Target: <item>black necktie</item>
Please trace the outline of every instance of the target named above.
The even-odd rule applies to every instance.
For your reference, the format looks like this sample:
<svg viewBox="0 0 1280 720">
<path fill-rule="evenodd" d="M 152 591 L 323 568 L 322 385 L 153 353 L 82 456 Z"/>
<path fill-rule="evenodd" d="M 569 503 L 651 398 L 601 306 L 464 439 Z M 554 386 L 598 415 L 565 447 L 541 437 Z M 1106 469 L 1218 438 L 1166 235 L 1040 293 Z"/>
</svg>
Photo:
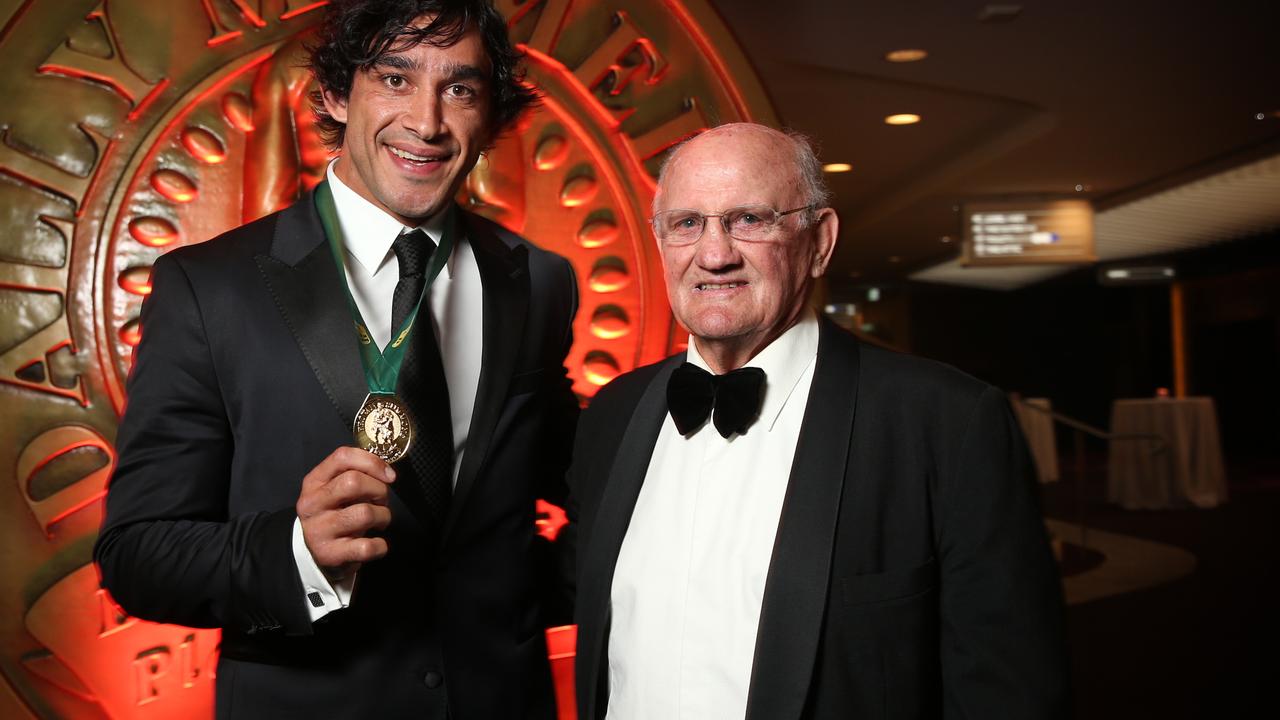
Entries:
<svg viewBox="0 0 1280 720">
<path fill-rule="evenodd" d="M 425 232 L 416 230 L 399 236 L 392 247 L 398 259 L 400 276 L 393 295 L 392 316 L 392 337 L 421 298 L 422 302 L 399 379 L 398 393 L 405 402 L 415 422 L 415 434 L 401 468 L 406 464 L 422 493 L 423 509 L 428 517 L 422 519 L 442 525 L 452 492 L 453 440 L 448 388 L 431 318 L 429 298 L 423 298 L 426 267 L 436 246 Z"/>
<path fill-rule="evenodd" d="M 686 436 L 700 427 L 710 415 L 718 432 L 726 439 L 734 433 L 743 433 L 759 415 L 765 376 L 763 369 L 752 367 L 740 368 L 721 375 L 714 375 L 686 361 L 673 372 L 669 379 L 667 391 L 668 408 L 679 432 Z"/>
<path fill-rule="evenodd" d="M 392 249 L 399 261 L 399 279 L 394 291 L 392 311 L 391 334 L 395 336 L 403 322 L 422 296 L 426 280 L 425 273 L 426 267 L 437 246 L 423 230 L 414 230 L 400 234 L 393 244 Z"/>
</svg>

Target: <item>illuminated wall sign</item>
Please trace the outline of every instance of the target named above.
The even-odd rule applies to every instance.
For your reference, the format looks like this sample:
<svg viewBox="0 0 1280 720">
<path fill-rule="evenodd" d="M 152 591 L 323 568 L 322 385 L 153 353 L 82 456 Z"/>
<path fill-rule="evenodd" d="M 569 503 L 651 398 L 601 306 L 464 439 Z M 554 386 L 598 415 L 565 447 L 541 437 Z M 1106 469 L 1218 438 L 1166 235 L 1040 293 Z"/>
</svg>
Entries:
<svg viewBox="0 0 1280 720">
<path fill-rule="evenodd" d="M 963 206 L 963 235 L 962 264 L 968 266 L 1021 265 L 1028 264 L 1087 263 L 1095 261 L 1092 205 L 1085 200 L 1061 200 L 1057 201 L 1023 201 L 970 203 Z"/>
<path fill-rule="evenodd" d="M 1170 265 L 1144 265 L 1140 266 L 1115 266 L 1100 268 L 1098 272 L 1098 280 L 1100 285 L 1113 286 L 1162 284 L 1170 283 L 1177 279 L 1176 269 Z"/>
</svg>

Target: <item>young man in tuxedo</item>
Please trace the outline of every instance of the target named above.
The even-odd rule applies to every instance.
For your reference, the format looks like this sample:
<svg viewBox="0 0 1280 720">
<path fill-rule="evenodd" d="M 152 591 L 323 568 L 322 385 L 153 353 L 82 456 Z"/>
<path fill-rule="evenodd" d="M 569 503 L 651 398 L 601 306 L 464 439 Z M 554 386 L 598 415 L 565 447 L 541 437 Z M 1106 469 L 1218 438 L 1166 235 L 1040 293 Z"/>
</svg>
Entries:
<svg viewBox="0 0 1280 720">
<path fill-rule="evenodd" d="M 1038 510 L 1024 442 L 1000 391 L 946 366 L 863 344 L 807 307 L 809 292 L 832 258 L 839 229 L 816 156 L 805 140 L 758 125 L 736 124 L 712 129 L 674 149 L 661 175 L 652 220 L 673 313 L 691 335 L 687 352 L 617 378 L 597 395 L 580 424 L 570 482 L 579 543 L 577 692 L 580 719 L 732 718 L 1063 718 L 1066 692 L 1059 581 Z"/>
<path fill-rule="evenodd" d="M 202 244 L 176 250 L 157 261 L 118 441 L 119 458 L 96 551 L 104 585 L 128 613 L 144 619 L 223 630 L 216 690 L 218 717 L 552 718 L 554 703 L 535 587 L 535 498 L 560 499 L 577 409 L 563 366 L 578 298 L 569 263 L 456 206 L 453 197 L 480 154 L 535 98 L 520 80 L 503 17 L 485 0 L 347 0 L 333 3 L 311 53 L 319 127 L 339 153 L 322 184 L 288 208 Z"/>
</svg>

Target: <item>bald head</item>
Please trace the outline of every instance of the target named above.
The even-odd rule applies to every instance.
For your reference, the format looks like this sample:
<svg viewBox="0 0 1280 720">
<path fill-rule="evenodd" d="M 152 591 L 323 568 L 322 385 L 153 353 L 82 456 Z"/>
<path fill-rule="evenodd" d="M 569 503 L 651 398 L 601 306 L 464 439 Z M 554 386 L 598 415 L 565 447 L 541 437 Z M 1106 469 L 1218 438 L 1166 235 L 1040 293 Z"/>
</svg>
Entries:
<svg viewBox="0 0 1280 720">
<path fill-rule="evenodd" d="M 731 148 L 736 145 L 745 148 L 757 148 L 766 153 L 776 162 L 774 166 L 776 172 L 791 172 L 790 180 L 803 190 L 804 204 L 814 206 L 815 210 L 805 213 L 806 224 L 816 218 L 816 209 L 827 206 L 830 200 L 830 193 L 826 185 L 821 163 L 809 138 L 802 134 L 791 131 L 782 131 L 757 123 L 728 123 L 702 132 L 675 145 L 663 163 L 658 177 L 658 194 L 662 193 L 669 170 L 686 151 L 710 144 L 715 146 L 715 152 L 721 152 L 721 148 Z M 658 199 L 655 195 L 654 210 L 658 208 Z"/>
</svg>

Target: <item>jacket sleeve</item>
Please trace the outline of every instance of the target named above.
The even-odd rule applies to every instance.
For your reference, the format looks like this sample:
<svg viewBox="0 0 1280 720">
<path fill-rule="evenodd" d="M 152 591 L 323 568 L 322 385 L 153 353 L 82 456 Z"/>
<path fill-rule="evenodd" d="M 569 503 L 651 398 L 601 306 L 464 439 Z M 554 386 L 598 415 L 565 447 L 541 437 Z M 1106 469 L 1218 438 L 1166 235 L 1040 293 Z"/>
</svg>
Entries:
<svg viewBox="0 0 1280 720">
<path fill-rule="evenodd" d="M 128 404 L 117 439 L 118 462 L 109 485 L 104 524 L 94 550 L 104 586 L 127 613 L 148 620 L 198 627 L 221 627 L 249 633 L 268 631 L 310 633 L 303 592 L 291 555 L 292 507 L 228 517 L 230 469 L 235 447 L 197 296 L 179 260 L 165 255 L 153 267 L 153 292 L 144 303 L 141 318 L 143 334 L 128 381 Z"/>
<path fill-rule="evenodd" d="M 539 494 L 539 498 L 564 509 L 568 509 L 568 491 L 566 481 L 580 409 L 567 369 L 563 365 L 573 344 L 573 323 L 578 307 L 577 281 L 568 261 L 559 260 L 563 274 L 556 284 L 557 294 L 563 295 L 568 309 L 561 337 L 556 341 L 557 359 L 562 368 L 549 380 L 547 414 L 543 427 L 541 452 L 543 465 Z M 543 585 L 540 591 L 543 610 L 543 624 L 548 627 L 572 623 L 574 595 L 574 566 L 572 560 L 576 546 L 576 534 L 570 526 L 564 526 L 553 543 L 547 543 L 539 536 L 538 541 L 543 566 L 539 575 Z"/>
<path fill-rule="evenodd" d="M 941 565 L 941 655 L 945 718 L 1066 718 L 1069 706 L 1065 648 L 1063 644 L 1062 593 L 1056 565 L 1050 552 L 1036 496 L 1035 483 L 1025 443 L 1002 393 L 989 387 L 979 397 L 963 430 L 964 438 L 950 468 L 943 472 L 935 509 L 938 552 Z"/>
</svg>

